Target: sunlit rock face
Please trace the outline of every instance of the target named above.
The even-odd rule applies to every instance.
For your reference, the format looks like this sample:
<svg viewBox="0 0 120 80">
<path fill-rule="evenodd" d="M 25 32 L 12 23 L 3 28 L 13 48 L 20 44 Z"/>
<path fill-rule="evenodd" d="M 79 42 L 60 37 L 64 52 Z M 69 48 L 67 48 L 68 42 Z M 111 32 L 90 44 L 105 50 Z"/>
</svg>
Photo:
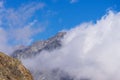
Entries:
<svg viewBox="0 0 120 80">
<path fill-rule="evenodd" d="M 21 63 L 21 62 L 16 59 L 12 58 L 8 56 L 3 53 L 0 52 L 0 80 L 33 80 L 33 79 L 30 73 Z"/>
<path fill-rule="evenodd" d="M 46 40 L 39 41 L 35 42 L 30 46 L 23 48 L 15 50 L 12 55 L 14 58 L 18 58 L 19 59 L 24 58 L 24 59 L 33 57 L 40 53 L 40 52 L 44 50 L 51 51 L 61 47 L 62 46 L 61 41 L 61 40 L 64 36 L 66 33 L 67 32 L 59 32 L 59 33 L 52 37 Z"/>
</svg>

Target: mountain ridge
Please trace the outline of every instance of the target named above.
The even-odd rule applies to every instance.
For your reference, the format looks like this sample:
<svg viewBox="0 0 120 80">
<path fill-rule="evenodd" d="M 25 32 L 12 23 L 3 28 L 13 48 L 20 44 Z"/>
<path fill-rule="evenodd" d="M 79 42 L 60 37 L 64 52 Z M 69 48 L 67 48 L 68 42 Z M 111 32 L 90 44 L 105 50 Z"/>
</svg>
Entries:
<svg viewBox="0 0 120 80">
<path fill-rule="evenodd" d="M 67 33 L 65 32 L 60 32 L 58 33 L 54 36 L 50 38 L 49 38 L 46 40 L 34 42 L 31 46 L 26 47 L 19 49 L 15 51 L 14 51 L 12 56 L 15 58 L 17 58 L 22 61 L 29 59 L 32 60 L 33 57 L 33 59 L 43 51 L 47 51 L 50 52 L 56 49 L 60 49 L 62 46 L 62 40 Z M 35 80 L 74 80 L 73 77 L 72 77 L 66 72 L 58 68 L 56 70 L 56 68 L 51 70 L 47 70 L 47 68 L 45 71 L 43 70 L 40 71 L 35 69 L 31 69 L 29 66 L 28 69 L 29 69 L 31 73 L 34 77 Z"/>
<path fill-rule="evenodd" d="M 15 58 L 22 59 L 20 58 L 25 58 L 25 59 L 33 57 L 37 55 L 42 51 L 44 50 L 51 51 L 55 49 L 60 48 L 62 46 L 61 41 L 61 40 L 64 36 L 66 33 L 67 32 L 60 32 L 58 33 L 54 36 L 50 38 L 49 38 L 46 40 L 39 41 L 35 42 L 31 45 L 27 47 L 15 50 L 12 54 L 11 56 Z"/>
</svg>

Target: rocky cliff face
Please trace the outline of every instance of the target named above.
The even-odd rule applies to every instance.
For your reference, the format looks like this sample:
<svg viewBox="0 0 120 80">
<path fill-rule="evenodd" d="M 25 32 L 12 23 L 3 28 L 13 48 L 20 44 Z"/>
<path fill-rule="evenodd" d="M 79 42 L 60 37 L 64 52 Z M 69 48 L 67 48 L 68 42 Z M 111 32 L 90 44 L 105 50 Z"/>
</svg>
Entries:
<svg viewBox="0 0 120 80">
<path fill-rule="evenodd" d="M 62 45 L 61 44 L 61 40 L 64 36 L 66 33 L 67 32 L 59 32 L 59 33 L 52 37 L 46 40 L 40 41 L 34 43 L 30 46 L 20 49 L 15 50 L 12 55 L 12 57 L 20 59 L 24 58 L 25 59 L 29 58 L 34 57 L 42 51 L 44 50 L 51 51 L 61 47 Z"/>
<path fill-rule="evenodd" d="M 10 57 L 0 52 L 0 80 L 33 80 L 33 79 L 30 73 L 21 63 L 21 62 L 16 59 Z"/>
</svg>

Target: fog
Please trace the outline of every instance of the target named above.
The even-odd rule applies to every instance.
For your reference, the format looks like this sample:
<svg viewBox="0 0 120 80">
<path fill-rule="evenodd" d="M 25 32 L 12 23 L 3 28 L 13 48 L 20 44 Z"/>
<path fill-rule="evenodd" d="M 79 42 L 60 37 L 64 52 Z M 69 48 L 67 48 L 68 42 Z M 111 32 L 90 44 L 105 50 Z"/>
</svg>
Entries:
<svg viewBox="0 0 120 80">
<path fill-rule="evenodd" d="M 62 47 L 59 49 L 54 50 L 51 52 L 43 51 L 36 57 L 35 58 L 22 60 L 22 61 L 26 67 L 33 71 L 39 71 L 45 73 L 49 73 L 46 75 L 50 75 L 49 72 L 55 69 L 58 69 L 65 72 L 74 78 L 74 80 L 82 79 L 99 80 L 120 80 L 120 68 L 119 70 L 120 64 L 120 20 L 120 12 L 116 12 L 110 11 L 104 15 L 101 19 L 96 21 L 96 23 L 90 22 L 83 23 L 69 30 L 65 30 L 67 31 L 67 33 L 62 40 Z M 56 78 L 55 80 L 60 80 Z M 51 80 L 53 79 L 49 79 L 47 80 Z M 37 78 L 38 77 L 34 78 L 37 79 Z"/>
</svg>

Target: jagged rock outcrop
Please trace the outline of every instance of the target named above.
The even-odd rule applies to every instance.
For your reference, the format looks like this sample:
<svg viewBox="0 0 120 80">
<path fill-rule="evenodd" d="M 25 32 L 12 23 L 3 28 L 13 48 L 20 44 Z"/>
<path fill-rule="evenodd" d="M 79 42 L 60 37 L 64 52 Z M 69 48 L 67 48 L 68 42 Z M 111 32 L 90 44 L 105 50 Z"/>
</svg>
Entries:
<svg viewBox="0 0 120 80">
<path fill-rule="evenodd" d="M 39 41 L 34 43 L 30 46 L 20 49 L 15 50 L 11 56 L 15 58 L 21 59 L 22 58 L 26 59 L 29 58 L 34 57 L 42 51 L 44 50 L 49 51 L 51 51 L 61 47 L 62 45 L 61 44 L 61 40 L 64 36 L 66 33 L 67 32 L 59 32 L 59 33 L 52 37 L 46 40 Z"/>
<path fill-rule="evenodd" d="M 33 79 L 30 73 L 21 63 L 21 62 L 16 59 L 12 58 L 8 56 L 3 53 L 0 52 L 0 80 L 33 80 Z"/>
</svg>

